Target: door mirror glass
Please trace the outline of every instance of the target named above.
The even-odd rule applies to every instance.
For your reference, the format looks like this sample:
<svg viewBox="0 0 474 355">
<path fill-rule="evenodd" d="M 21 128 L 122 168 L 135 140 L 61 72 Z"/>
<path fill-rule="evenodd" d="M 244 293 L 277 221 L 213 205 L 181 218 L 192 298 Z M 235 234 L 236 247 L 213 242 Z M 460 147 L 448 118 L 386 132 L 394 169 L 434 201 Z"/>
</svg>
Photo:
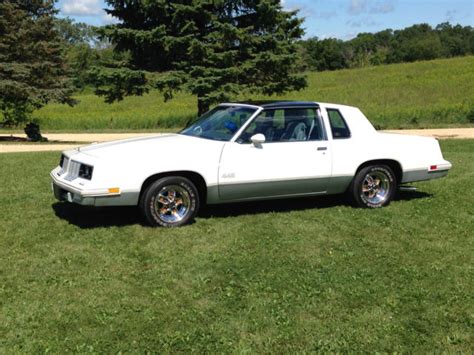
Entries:
<svg viewBox="0 0 474 355">
<path fill-rule="evenodd" d="M 250 139 L 253 145 L 255 145 L 257 147 L 261 146 L 261 144 L 265 142 L 266 139 L 264 135 L 260 133 L 253 135 Z"/>
</svg>

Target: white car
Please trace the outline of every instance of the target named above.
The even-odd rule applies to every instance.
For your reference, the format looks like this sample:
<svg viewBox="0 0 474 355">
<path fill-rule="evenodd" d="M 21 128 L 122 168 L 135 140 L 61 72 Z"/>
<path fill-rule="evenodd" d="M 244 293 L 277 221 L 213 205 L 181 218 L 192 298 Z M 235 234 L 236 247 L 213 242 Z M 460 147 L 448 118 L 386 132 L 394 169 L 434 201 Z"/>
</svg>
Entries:
<svg viewBox="0 0 474 355">
<path fill-rule="evenodd" d="M 238 201 L 348 193 L 357 206 L 374 208 L 388 205 L 401 184 L 446 176 L 452 164 L 444 160 L 437 139 L 377 132 L 360 110 L 354 107 L 324 103 L 279 101 L 272 102 L 224 103 L 208 112 L 177 134 L 168 134 L 96 144 L 62 152 L 59 166 L 51 172 L 54 193 L 57 199 L 83 205 L 106 206 L 130 205 L 139 206 L 150 225 L 179 226 L 191 222 L 202 204 L 217 204 Z"/>
</svg>

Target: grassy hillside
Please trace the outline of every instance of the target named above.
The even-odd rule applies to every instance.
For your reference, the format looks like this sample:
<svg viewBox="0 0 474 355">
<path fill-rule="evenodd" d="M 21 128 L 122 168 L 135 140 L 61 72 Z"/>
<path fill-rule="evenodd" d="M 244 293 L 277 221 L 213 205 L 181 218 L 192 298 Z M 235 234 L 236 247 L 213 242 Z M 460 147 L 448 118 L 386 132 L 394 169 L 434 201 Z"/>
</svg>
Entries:
<svg viewBox="0 0 474 355">
<path fill-rule="evenodd" d="M 403 128 L 461 126 L 474 123 L 474 56 L 466 57 L 347 70 L 330 72 L 308 73 L 308 86 L 305 90 L 277 97 L 283 99 L 289 99 L 341 103 L 360 107 L 378 128 Z M 73 108 L 63 105 L 49 105 L 36 113 L 35 117 L 39 119 L 44 130 L 125 129 L 141 130 L 180 127 L 196 113 L 196 98 L 183 94 L 179 95 L 172 101 L 165 103 L 157 91 L 141 97 L 131 97 L 112 105 L 107 104 L 90 92 L 77 95 L 80 104 Z M 252 96 L 251 99 L 261 99 L 265 97 Z M 235 100 L 247 99 L 250 97 L 240 97 Z"/>
<path fill-rule="evenodd" d="M 472 194 L 462 193 L 474 180 L 474 140 L 441 141 L 444 155 L 454 166 L 448 178 L 416 184 L 420 191 L 403 193 L 387 208 L 375 210 L 350 208 L 338 196 L 240 204 L 210 208 L 201 212 L 193 225 L 176 229 L 142 227 L 136 208 L 87 208 L 56 202 L 51 193 L 48 171 L 58 163 L 59 153 L 0 154 L 0 207 L 0 353 L 192 353 L 291 353 L 326 352 L 471 353 L 474 348 L 473 328 L 474 290 L 472 262 L 474 205 Z"/>
</svg>

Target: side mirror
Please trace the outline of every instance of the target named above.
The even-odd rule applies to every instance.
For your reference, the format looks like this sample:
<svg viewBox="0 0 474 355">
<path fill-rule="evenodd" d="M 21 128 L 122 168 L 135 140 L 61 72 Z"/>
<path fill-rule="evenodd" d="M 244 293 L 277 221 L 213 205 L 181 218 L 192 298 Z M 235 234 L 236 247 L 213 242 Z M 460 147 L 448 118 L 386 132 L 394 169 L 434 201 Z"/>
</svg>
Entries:
<svg viewBox="0 0 474 355">
<path fill-rule="evenodd" d="M 252 143 L 255 147 L 261 147 L 261 144 L 265 142 L 266 139 L 264 135 L 260 133 L 253 135 L 250 139 Z"/>
</svg>

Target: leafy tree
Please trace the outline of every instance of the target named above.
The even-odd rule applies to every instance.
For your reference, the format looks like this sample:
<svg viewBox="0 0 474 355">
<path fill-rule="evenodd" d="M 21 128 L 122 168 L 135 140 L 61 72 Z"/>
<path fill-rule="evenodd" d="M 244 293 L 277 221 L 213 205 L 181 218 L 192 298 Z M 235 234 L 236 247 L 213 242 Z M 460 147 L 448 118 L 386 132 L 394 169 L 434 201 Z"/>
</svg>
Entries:
<svg viewBox="0 0 474 355">
<path fill-rule="evenodd" d="M 438 24 L 435 29 L 438 34 L 443 47 L 443 56 L 450 57 L 466 55 L 474 52 L 474 29 L 470 26 L 466 26 L 464 27 L 460 25 L 452 26 L 449 22 Z"/>
<path fill-rule="evenodd" d="M 197 97 L 199 114 L 203 113 L 214 103 L 228 100 L 233 96 L 243 92 L 254 92 L 266 94 L 278 94 L 303 88 L 306 84 L 304 77 L 295 74 L 296 40 L 302 36 L 301 19 L 297 18 L 296 13 L 283 11 L 279 0 L 205 0 L 201 1 L 187 0 L 161 1 L 131 0 L 106 0 L 111 7 L 107 12 L 120 20 L 118 24 L 105 27 L 102 33 L 116 45 L 115 50 L 129 52 L 130 59 L 126 67 L 116 65 L 108 68 L 100 68 L 95 71 L 97 94 L 105 96 L 108 102 L 122 99 L 126 95 L 141 94 L 153 88 L 163 91 L 165 99 L 171 99 L 178 90 L 186 90 Z"/>
<path fill-rule="evenodd" d="M 32 111 L 41 107 L 51 101 L 72 104 L 70 83 L 65 66 L 60 37 L 54 27 L 54 18 L 55 12 L 53 0 L 19 0 L 13 1 L 7 0 L 0 2 L 0 110 L 3 116 L 3 125 L 14 125 L 28 121 Z"/>
<path fill-rule="evenodd" d="M 79 43 L 74 45 L 69 46 L 66 51 L 66 57 L 68 64 L 70 68 L 71 75 L 73 79 L 74 86 L 79 89 L 84 88 L 88 84 L 89 80 L 89 70 L 98 65 L 100 65 L 100 57 L 101 51 L 96 49 L 92 47 L 86 43 Z"/>
<path fill-rule="evenodd" d="M 65 55 L 66 59 L 74 85 L 77 89 L 81 89 L 90 84 L 90 69 L 102 66 L 106 63 L 114 62 L 117 58 L 118 54 L 113 52 L 113 47 L 107 39 L 99 37 L 98 27 L 81 22 L 76 22 L 70 18 L 55 18 L 55 28 L 62 39 L 65 50 Z"/>
<path fill-rule="evenodd" d="M 307 56 L 308 66 L 311 69 L 320 71 L 327 70 L 333 70 L 342 69 L 347 67 L 346 58 L 344 50 L 344 41 L 332 38 L 320 40 L 313 38 L 305 41 L 305 47 Z"/>
<path fill-rule="evenodd" d="M 332 70 L 344 68 L 414 61 L 474 54 L 474 29 L 470 26 L 452 25 L 448 23 L 442 23 L 434 29 L 427 24 L 420 24 L 411 26 L 404 29 L 395 31 L 388 29 L 375 33 L 360 33 L 354 38 L 345 42 L 331 38 L 323 40 L 312 38 L 299 42 L 301 60 L 298 65 L 303 70 L 311 69 L 316 70 Z"/>
<path fill-rule="evenodd" d="M 393 62 L 410 62 L 418 60 L 426 60 L 438 58 L 442 56 L 442 46 L 438 34 L 434 32 L 430 25 L 426 24 L 419 24 L 394 32 L 394 43 L 392 55 L 390 61 Z"/>
<path fill-rule="evenodd" d="M 54 18 L 54 25 L 56 30 L 63 39 L 67 43 L 71 45 L 84 44 L 93 44 L 98 41 L 98 36 L 97 27 L 81 22 L 75 22 L 72 18 L 66 17 L 68 18 Z"/>
</svg>

